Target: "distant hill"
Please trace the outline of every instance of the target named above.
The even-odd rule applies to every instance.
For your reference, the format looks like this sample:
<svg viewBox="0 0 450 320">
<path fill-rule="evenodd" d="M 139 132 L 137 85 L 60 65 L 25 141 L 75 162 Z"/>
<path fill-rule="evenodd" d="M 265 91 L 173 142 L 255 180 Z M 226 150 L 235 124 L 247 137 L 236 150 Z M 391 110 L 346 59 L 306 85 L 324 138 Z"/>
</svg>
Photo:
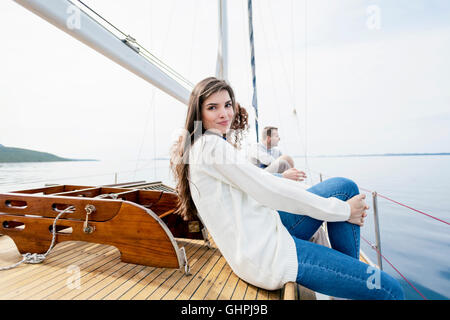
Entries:
<svg viewBox="0 0 450 320">
<path fill-rule="evenodd" d="M 0 163 L 25 162 L 44 162 L 67 161 L 96 161 L 98 160 L 84 159 L 71 159 L 59 157 L 55 155 L 48 153 L 25 149 L 10 147 L 6 147 L 0 144 Z"/>
</svg>

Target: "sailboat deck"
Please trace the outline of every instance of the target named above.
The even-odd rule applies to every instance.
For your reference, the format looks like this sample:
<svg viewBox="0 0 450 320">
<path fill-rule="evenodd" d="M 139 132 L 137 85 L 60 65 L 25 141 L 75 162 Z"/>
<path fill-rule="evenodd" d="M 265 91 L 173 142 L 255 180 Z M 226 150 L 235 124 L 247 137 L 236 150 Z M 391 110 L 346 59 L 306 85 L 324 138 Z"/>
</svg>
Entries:
<svg viewBox="0 0 450 320">
<path fill-rule="evenodd" d="M 232 300 L 236 299 L 265 300 L 276 300 L 297 296 L 295 292 L 288 293 L 283 290 L 269 291 L 249 285 L 235 275 L 216 247 L 207 248 L 203 240 L 177 239 L 179 246 L 185 247 L 190 267 L 190 275 L 185 275 L 184 270 L 149 267 L 120 262 L 120 252 L 111 246 L 75 241 L 64 242 L 56 245 L 45 261 L 40 264 L 22 264 L 16 268 L 0 272 L 0 299 L 31 299 L 36 300 L 45 299 L 58 300 L 83 299 L 102 300 L 130 300 L 177 299 L 188 300 L 215 299 Z M 10 265 L 22 259 L 18 252 L 13 241 L 8 236 L 0 236 L 0 267 Z"/>
<path fill-rule="evenodd" d="M 155 300 L 159 299 L 168 300 L 311 300 L 317 299 L 316 293 L 295 283 L 287 283 L 283 289 L 272 291 L 261 289 L 247 283 L 235 275 L 217 248 L 206 246 L 203 240 L 177 239 L 179 246 L 184 246 L 190 266 L 190 275 L 185 275 L 184 271 L 178 269 L 158 268 L 121 262 L 119 252 L 115 247 L 78 241 L 67 241 L 56 245 L 42 264 L 23 264 L 13 269 L 0 271 L 0 300 L 72 300 Z M 0 267 L 9 266 L 22 259 L 12 239 L 6 236 L 0 236 Z M 371 263 L 362 253 L 361 260 L 366 263 Z"/>
<path fill-rule="evenodd" d="M 57 244 L 42 264 L 22 264 L 10 270 L 0 270 L 0 300 L 69 300 L 73 299 L 90 300 L 155 300 L 159 299 L 174 300 L 285 300 L 312 300 L 321 298 L 320 295 L 295 283 L 289 283 L 279 290 L 270 291 L 259 288 L 247 283 L 234 274 L 230 267 L 215 245 L 213 239 L 209 238 L 211 244 L 209 248 L 203 240 L 176 238 L 179 248 L 184 247 L 190 268 L 190 275 L 186 275 L 184 270 L 178 269 L 152 267 L 121 262 L 119 250 L 113 246 L 79 241 L 65 241 Z M 22 258 L 13 240 L 5 235 L 0 235 L 0 268 L 17 263 Z M 155 188 L 160 191 L 163 186 L 159 183 L 152 183 L 139 186 L 143 190 Z M 361 252 L 361 261 L 372 265 L 371 261 Z"/>
</svg>

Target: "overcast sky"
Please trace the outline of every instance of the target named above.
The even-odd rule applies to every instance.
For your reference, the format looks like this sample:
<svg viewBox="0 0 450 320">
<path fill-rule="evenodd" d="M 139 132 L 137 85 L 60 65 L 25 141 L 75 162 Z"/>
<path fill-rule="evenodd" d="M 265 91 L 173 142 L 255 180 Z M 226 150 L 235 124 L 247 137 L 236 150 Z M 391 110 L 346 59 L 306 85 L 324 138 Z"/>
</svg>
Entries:
<svg viewBox="0 0 450 320">
<path fill-rule="evenodd" d="M 286 153 L 300 155 L 379 153 L 450 152 L 450 0 L 307 0 L 285 0 L 281 1 L 255 0 L 254 5 L 254 23 L 260 127 L 271 125 L 280 126 L 281 146 Z M 155 89 L 149 84 L 10 0 L 0 2 L 0 28 L 4 31 L 0 53 L 0 144 L 48 152 L 69 158 L 124 159 L 144 159 L 167 156 L 175 131 L 183 125 L 186 110 L 185 106 Z M 217 2 L 210 0 L 85 0 L 85 2 L 126 33 L 132 35 L 151 52 L 194 83 L 214 74 L 218 47 Z M 236 92 L 238 100 L 250 110 L 252 125 L 249 140 L 254 139 L 253 111 L 249 108 L 252 95 L 246 0 L 229 0 L 230 81 Z"/>
</svg>

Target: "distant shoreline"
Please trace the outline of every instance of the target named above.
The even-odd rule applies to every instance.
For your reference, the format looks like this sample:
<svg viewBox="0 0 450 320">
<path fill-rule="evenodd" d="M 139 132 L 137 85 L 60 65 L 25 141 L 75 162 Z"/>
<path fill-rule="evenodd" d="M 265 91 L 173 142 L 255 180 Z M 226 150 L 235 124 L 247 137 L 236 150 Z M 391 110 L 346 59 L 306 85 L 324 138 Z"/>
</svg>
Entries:
<svg viewBox="0 0 450 320">
<path fill-rule="evenodd" d="M 94 159 L 73 159 L 60 157 L 50 153 L 32 150 L 20 148 L 11 147 L 7 147 L 1 144 L 0 145 L 0 163 L 18 163 L 41 162 L 51 162 L 74 161 L 99 161 Z"/>
<path fill-rule="evenodd" d="M 21 163 L 39 163 L 58 162 L 95 162 L 100 161 L 102 160 L 90 159 L 70 159 L 62 158 L 64 159 L 50 160 L 31 160 L 11 161 L 0 161 L 0 164 Z"/>
<path fill-rule="evenodd" d="M 393 153 L 387 153 L 385 154 L 361 154 L 339 155 L 322 155 L 310 156 L 308 157 L 315 158 L 321 158 L 342 157 L 386 157 L 405 156 L 434 156 L 438 155 L 443 156 L 450 156 L 450 153 L 397 153 L 399 154 Z M 296 155 L 298 156 L 293 156 L 299 158 L 304 157 L 304 155 L 303 155 Z"/>
</svg>

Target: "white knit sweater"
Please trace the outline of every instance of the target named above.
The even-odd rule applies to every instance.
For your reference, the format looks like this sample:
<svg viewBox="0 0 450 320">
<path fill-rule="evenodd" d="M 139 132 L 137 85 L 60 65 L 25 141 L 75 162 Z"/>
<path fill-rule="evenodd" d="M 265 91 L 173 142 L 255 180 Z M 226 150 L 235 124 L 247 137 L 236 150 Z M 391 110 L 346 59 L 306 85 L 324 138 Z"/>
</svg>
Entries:
<svg viewBox="0 0 450 320">
<path fill-rule="evenodd" d="M 194 143 L 189 153 L 190 183 L 191 194 L 201 219 L 221 252 L 234 272 L 242 279 L 256 286 L 269 290 L 279 289 L 287 282 L 296 280 L 298 266 L 296 249 L 294 240 L 282 223 L 276 209 L 296 214 L 307 215 L 323 221 L 347 221 L 350 215 L 350 207 L 347 203 L 336 198 L 323 198 L 305 190 L 306 185 L 289 179 L 280 178 L 258 168 L 246 160 L 245 156 L 218 135 L 212 134 L 205 134 Z"/>
</svg>

